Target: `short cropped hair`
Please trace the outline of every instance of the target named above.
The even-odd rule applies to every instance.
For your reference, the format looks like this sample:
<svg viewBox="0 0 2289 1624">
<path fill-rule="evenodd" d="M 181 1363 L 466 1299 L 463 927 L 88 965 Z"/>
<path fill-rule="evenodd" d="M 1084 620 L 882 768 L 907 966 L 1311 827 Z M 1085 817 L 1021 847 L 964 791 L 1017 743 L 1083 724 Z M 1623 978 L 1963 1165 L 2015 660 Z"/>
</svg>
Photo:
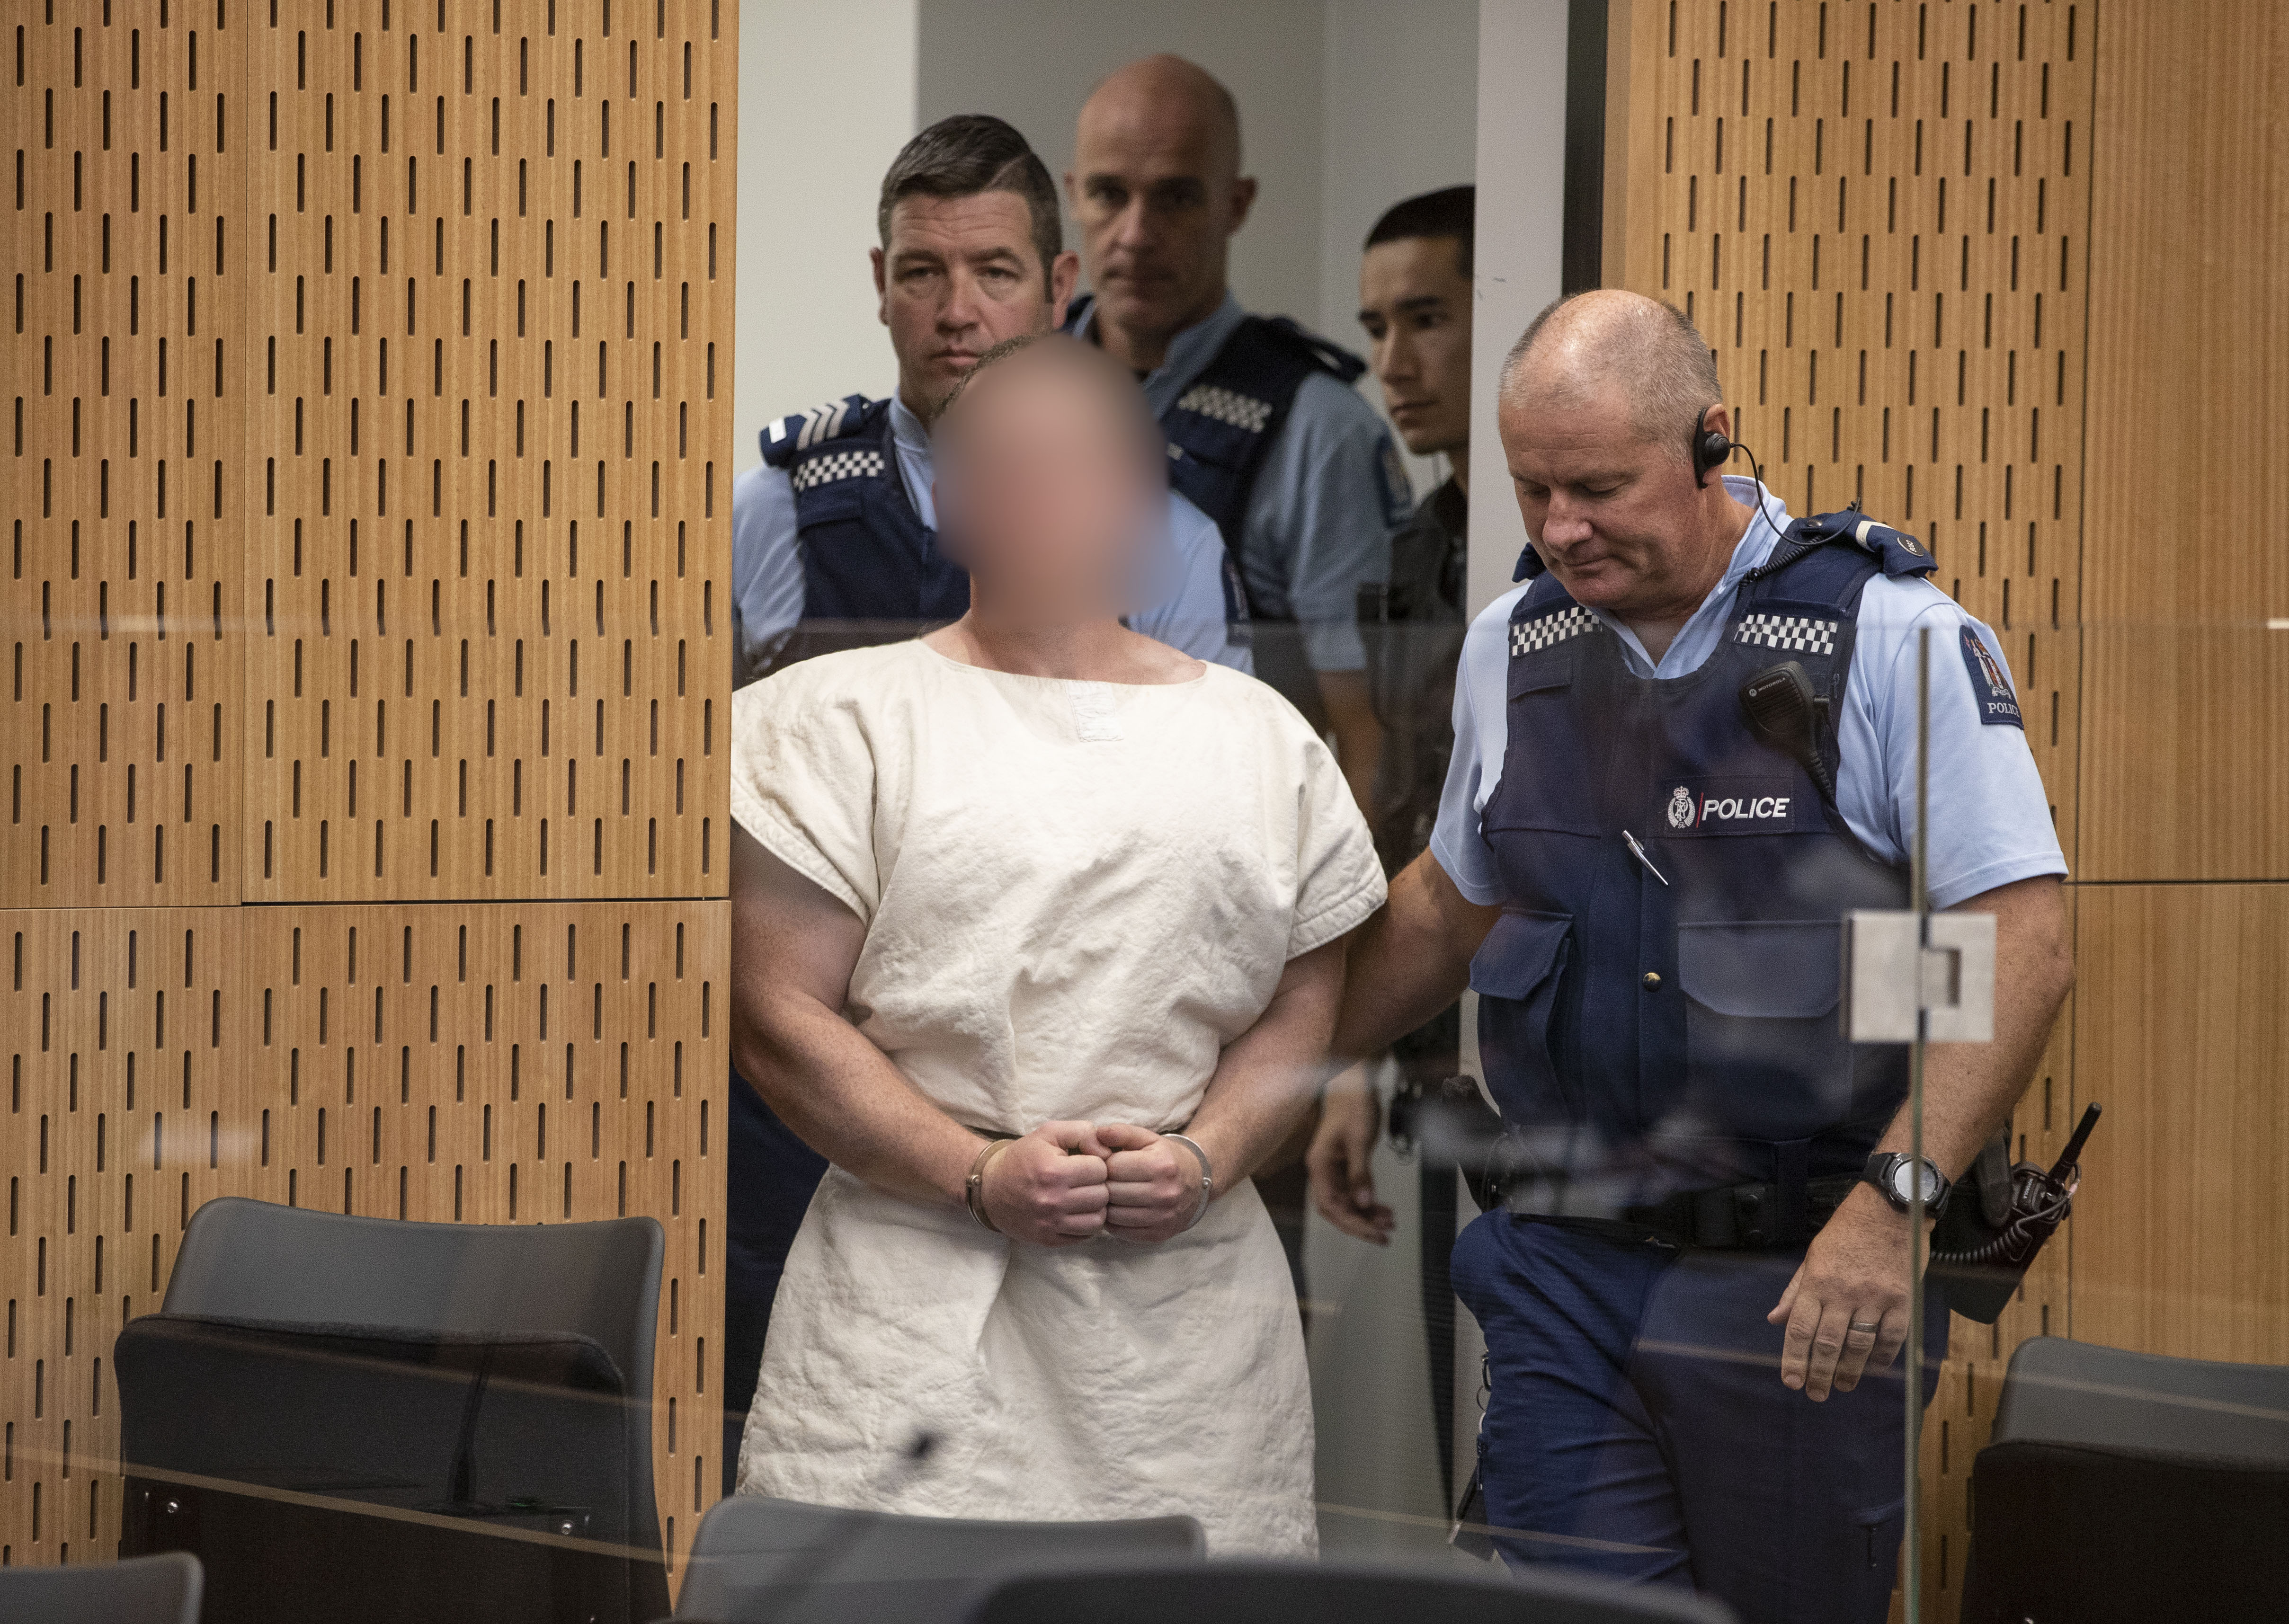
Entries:
<svg viewBox="0 0 2289 1624">
<path fill-rule="evenodd" d="M 1634 425 L 1644 440 L 1669 446 L 1681 460 L 1691 462 L 1691 438 L 1709 410 L 1723 402 L 1715 356 L 1689 318 L 1667 301 L 1645 300 L 1649 308 L 1644 320 L 1616 324 L 1602 335 L 1598 353 L 1599 380 L 1618 386 L 1623 391 Z M 1518 370 L 1553 319 L 1578 299 L 1598 297 L 1595 291 L 1557 299 L 1538 313 L 1507 354 L 1500 376 L 1500 390 L 1506 394 Z"/>
<path fill-rule="evenodd" d="M 1392 205 L 1377 221 L 1362 244 L 1365 249 L 1391 242 L 1420 238 L 1455 238 L 1459 243 L 1458 273 L 1467 279 L 1473 272 L 1475 205 L 1475 186 L 1464 184 L 1416 195 Z"/>
<path fill-rule="evenodd" d="M 1045 165 L 1023 136 L 1010 124 L 993 115 L 969 114 L 941 119 L 913 137 L 897 154 L 882 181 L 878 209 L 878 229 L 883 249 L 889 247 L 891 217 L 896 203 L 911 195 L 954 200 L 998 191 L 1012 194 L 1025 203 L 1031 220 L 1033 243 L 1041 265 L 1046 299 L 1054 261 L 1063 251 L 1062 220 L 1056 187 Z"/>
</svg>

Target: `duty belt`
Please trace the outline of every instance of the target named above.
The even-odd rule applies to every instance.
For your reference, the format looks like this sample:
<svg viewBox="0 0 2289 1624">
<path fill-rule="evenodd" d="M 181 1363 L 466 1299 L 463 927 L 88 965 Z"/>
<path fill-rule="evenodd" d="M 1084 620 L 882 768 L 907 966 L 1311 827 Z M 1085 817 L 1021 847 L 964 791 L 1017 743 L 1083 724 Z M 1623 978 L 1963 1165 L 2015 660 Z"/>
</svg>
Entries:
<svg viewBox="0 0 2289 1624">
<path fill-rule="evenodd" d="M 1622 1219 L 1681 1246 L 1716 1250 L 1785 1249 L 1806 1244 L 1861 1181 L 1858 1174 L 1842 1174 L 1810 1179 L 1799 1184 L 1753 1182 L 1676 1193 L 1655 1204 L 1623 1209 Z"/>
</svg>

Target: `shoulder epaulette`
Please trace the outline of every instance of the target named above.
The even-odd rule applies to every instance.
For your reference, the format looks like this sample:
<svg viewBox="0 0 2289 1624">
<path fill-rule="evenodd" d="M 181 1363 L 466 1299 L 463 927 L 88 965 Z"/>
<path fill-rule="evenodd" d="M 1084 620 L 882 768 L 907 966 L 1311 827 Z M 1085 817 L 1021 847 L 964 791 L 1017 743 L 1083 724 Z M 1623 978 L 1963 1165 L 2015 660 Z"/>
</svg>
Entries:
<svg viewBox="0 0 2289 1624">
<path fill-rule="evenodd" d="M 1886 575 L 1894 577 L 1930 573 L 1936 566 L 1931 552 L 1918 538 L 1874 520 L 1854 508 L 1798 520 L 1791 524 L 1764 572 L 1819 546 L 1833 543 L 1848 543 L 1878 561 Z"/>
<path fill-rule="evenodd" d="M 1355 381 L 1366 371 L 1366 362 L 1360 356 L 1302 326 L 1289 316 L 1249 317 L 1262 330 L 1264 336 L 1291 350 L 1316 370 L 1328 373 L 1347 385 Z"/>
<path fill-rule="evenodd" d="M 773 420 L 761 434 L 762 459 L 774 467 L 787 467 L 798 454 L 826 442 L 857 432 L 882 403 L 856 393 L 804 412 Z"/>
</svg>

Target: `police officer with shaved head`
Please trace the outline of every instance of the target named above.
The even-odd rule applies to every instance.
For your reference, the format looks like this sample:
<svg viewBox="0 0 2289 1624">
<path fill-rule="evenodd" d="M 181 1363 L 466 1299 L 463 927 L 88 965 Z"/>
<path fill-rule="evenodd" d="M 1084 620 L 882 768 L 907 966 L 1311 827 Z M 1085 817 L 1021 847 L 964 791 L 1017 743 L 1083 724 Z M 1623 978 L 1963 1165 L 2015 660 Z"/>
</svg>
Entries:
<svg viewBox="0 0 2289 1624">
<path fill-rule="evenodd" d="M 1257 182 L 1242 172 L 1240 118 L 1230 91 L 1194 62 L 1162 53 L 1124 65 L 1095 87 L 1079 115 L 1066 195 L 1080 226 L 1090 295 L 1076 300 L 1065 327 L 1134 370 L 1168 439 L 1171 482 L 1215 520 L 1243 584 L 1256 674 L 1284 695 L 1335 748 L 1341 768 L 1362 809 L 1372 808 L 1383 736 L 1373 703 L 1357 611 L 1360 587 L 1386 579 L 1392 536 L 1408 518 L 1408 482 L 1384 423 L 1352 386 L 1365 368 L 1360 358 L 1287 319 L 1248 313 L 1228 286 L 1229 248 L 1254 205 Z M 1301 1295 L 1306 1178 L 1301 1161 L 1259 1172 L 1256 1182 L 1280 1228 Z"/>
<path fill-rule="evenodd" d="M 1511 351 L 1500 388 L 1500 447 L 1529 538 L 1516 586 L 1473 620 L 1458 667 L 1456 749 L 1432 841 L 1352 947 L 1337 1055 L 1370 1054 L 1472 987 L 1486 1083 L 1503 1118 L 1495 1204 L 1458 1238 L 1452 1278 L 1486 1333 L 1491 1387 L 1479 1438 L 1483 1522 L 1511 1564 L 1552 1563 L 1711 1593 L 1758 1621 L 1883 1620 L 1903 1521 L 1903 1397 L 1896 1361 L 1909 1333 L 1910 1197 L 1920 1182 L 1929 1221 L 2022 1092 L 2070 982 L 2060 851 L 1998 642 L 1928 581 L 1934 561 L 1916 539 L 1851 511 L 1795 521 L 1761 481 L 1722 474 L 1735 446 L 1711 351 L 1682 314 L 1639 294 L 1578 294 L 1543 311 Z M 1910 1158 L 1904 1047 L 1850 1045 L 1838 1028 L 1839 934 L 1848 910 L 1907 908 L 1918 815 L 1918 646 L 1930 649 L 1926 892 L 1933 907 L 1992 914 L 1998 936 L 1993 1042 L 1934 1046 L 1926 1062 L 1922 1166 Z M 1949 1322 L 1935 1291 L 1927 1301 L 1922 1378 L 1930 1390 Z M 1779 687 L 1786 715 L 1743 704 Z M 1366 1112 L 1360 1096 L 1331 1095 L 1328 1111 Z"/>
<path fill-rule="evenodd" d="M 1369 806 L 1380 743 L 1355 617 L 1359 586 L 1385 578 L 1391 536 L 1408 516 L 1408 483 L 1384 424 L 1352 386 L 1365 369 L 1361 360 L 1287 319 L 1246 313 L 1227 285 L 1229 246 L 1254 204 L 1257 183 L 1242 173 L 1240 116 L 1231 92 L 1195 63 L 1162 54 L 1126 65 L 1097 85 L 1078 118 L 1073 168 L 1065 176 L 1092 293 L 1076 301 L 1065 324 L 1136 371 L 1168 437 L 1173 482 L 1216 521 L 1242 577 L 1253 628 L 1256 669 L 1336 744 L 1339 763 L 1363 808 Z"/>
</svg>

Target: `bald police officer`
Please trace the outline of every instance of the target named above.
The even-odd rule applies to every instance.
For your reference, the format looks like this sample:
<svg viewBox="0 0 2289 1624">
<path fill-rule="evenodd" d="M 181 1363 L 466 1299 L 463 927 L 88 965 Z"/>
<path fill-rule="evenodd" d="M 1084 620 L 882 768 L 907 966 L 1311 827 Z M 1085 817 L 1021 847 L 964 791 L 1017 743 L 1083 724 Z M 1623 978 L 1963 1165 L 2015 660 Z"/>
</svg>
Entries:
<svg viewBox="0 0 2289 1624">
<path fill-rule="evenodd" d="M 1228 244 L 1250 211 L 1257 184 L 1240 173 L 1240 124 L 1231 92 L 1192 62 L 1159 55 L 1121 68 L 1097 86 L 1078 118 L 1074 166 L 1065 178 L 1094 296 L 1077 301 L 1065 325 L 1135 370 L 1169 441 L 1173 482 L 1216 521 L 1244 580 L 1258 672 L 1336 743 L 1339 763 L 1363 808 L 1370 804 L 1380 736 L 1368 693 L 1356 610 L 1360 585 L 1385 578 L 1391 535 L 1408 517 L 1407 480 L 1380 418 L 1352 386 L 1364 363 L 1288 320 L 1248 314 L 1227 288 Z"/>
<path fill-rule="evenodd" d="M 1484 1077 L 1506 1123 L 1501 1204 L 1465 1229 L 1452 1262 L 1456 1289 L 1487 1333 L 1492 1387 L 1480 1435 L 1484 1513 L 1503 1556 L 1702 1588 L 1759 1621 L 1884 1619 L 1902 1523 L 1902 1398 L 1892 1367 L 1908 1333 L 1908 1191 L 1920 1178 L 1936 1206 L 2024 1088 L 2070 983 L 2060 852 L 1995 638 L 1931 585 L 1921 544 L 1854 513 L 1796 522 L 1757 480 L 1718 477 L 1732 446 L 1711 352 L 1681 314 L 1639 295 L 1602 291 L 1559 302 L 1535 318 L 1506 364 L 1498 418 L 1503 453 L 1531 541 L 1515 588 L 1475 618 L 1460 663 L 1455 755 L 1430 850 L 1403 872 L 1352 951 L 1338 1053 L 1369 1053 L 1470 986 L 1478 990 Z M 1994 1042 L 1934 1047 L 1927 1063 L 1924 1168 L 1906 1165 L 1904 1051 L 1846 1044 L 1838 1028 L 1840 918 L 1851 908 L 1904 908 L 1916 812 L 1918 633 L 1929 629 L 1932 651 L 1928 889 L 1933 905 L 1994 914 L 1998 935 Z M 1814 752 L 1799 758 L 1751 731 L 1739 694 L 1747 680 L 1792 660 L 1817 698 Z M 1352 1094 L 1328 1102 L 1352 1124 L 1347 1179 L 1365 1197 L 1371 1118 Z M 1928 1302 L 1926 1359 L 1944 1354 L 1946 1309 Z"/>
</svg>

